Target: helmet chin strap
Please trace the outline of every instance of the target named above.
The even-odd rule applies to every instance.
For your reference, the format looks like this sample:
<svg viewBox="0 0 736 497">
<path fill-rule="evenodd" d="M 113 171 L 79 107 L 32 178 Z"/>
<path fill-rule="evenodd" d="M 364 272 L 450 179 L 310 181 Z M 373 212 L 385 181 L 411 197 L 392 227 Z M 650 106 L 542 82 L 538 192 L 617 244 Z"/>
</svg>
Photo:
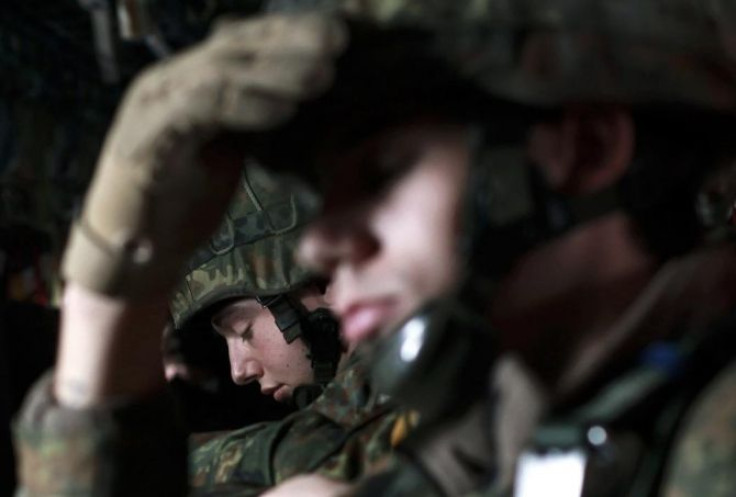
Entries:
<svg viewBox="0 0 736 497">
<path fill-rule="evenodd" d="M 285 294 L 281 294 L 273 297 L 257 297 L 257 301 L 263 306 L 269 309 L 274 317 L 277 326 L 282 333 L 286 342 L 291 343 L 300 337 L 308 348 L 314 379 L 314 384 L 302 385 L 295 388 L 293 398 L 294 403 L 300 408 L 309 404 L 321 394 L 325 387 L 334 378 L 342 354 L 343 348 L 339 335 L 339 323 L 329 310 L 322 308 L 309 311 L 299 302 Z"/>
<path fill-rule="evenodd" d="M 302 312 L 284 293 L 279 295 L 266 297 L 256 297 L 257 302 L 262 306 L 268 308 L 272 314 L 276 324 L 283 336 L 286 342 L 290 344 L 302 335 L 301 322 Z"/>
</svg>

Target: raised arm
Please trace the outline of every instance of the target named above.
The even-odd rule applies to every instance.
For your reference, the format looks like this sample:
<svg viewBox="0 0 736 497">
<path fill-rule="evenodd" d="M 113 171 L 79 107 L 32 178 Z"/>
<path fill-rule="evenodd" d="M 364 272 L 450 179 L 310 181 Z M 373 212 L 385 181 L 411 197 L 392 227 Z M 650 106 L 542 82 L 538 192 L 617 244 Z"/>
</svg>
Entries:
<svg viewBox="0 0 736 497">
<path fill-rule="evenodd" d="M 143 73 L 132 85 L 110 130 L 81 216 L 72 231 L 62 270 L 68 283 L 64 298 L 58 361 L 52 386 L 47 379 L 30 397 L 16 431 L 21 460 L 20 475 L 25 493 L 47 495 L 73 491 L 75 495 L 174 495 L 182 492 L 186 449 L 184 435 L 165 417 L 172 413 L 160 393 L 165 385 L 159 348 L 168 297 L 187 257 L 216 228 L 237 182 L 244 150 L 237 157 L 216 146 L 223 131 L 261 131 L 280 125 L 294 113 L 298 102 L 318 95 L 331 81 L 333 59 L 346 44 L 344 29 L 336 20 L 315 16 L 290 17 L 274 16 L 221 25 L 208 41 Z M 133 451 L 147 451 L 141 462 Z M 157 471 L 157 464 L 171 466 Z M 166 480 L 178 480 L 167 487 Z"/>
</svg>

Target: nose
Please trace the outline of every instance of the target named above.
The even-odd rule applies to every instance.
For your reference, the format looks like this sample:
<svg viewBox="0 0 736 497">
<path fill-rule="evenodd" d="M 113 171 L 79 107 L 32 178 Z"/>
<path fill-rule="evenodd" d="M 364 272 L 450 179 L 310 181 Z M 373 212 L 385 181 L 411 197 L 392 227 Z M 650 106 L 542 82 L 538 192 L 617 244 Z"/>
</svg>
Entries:
<svg viewBox="0 0 736 497">
<path fill-rule="evenodd" d="M 238 385 L 246 385 L 254 381 L 256 381 L 263 376 L 263 371 L 256 361 L 247 361 L 240 364 L 231 363 L 231 376 L 234 383 Z"/>
<path fill-rule="evenodd" d="M 264 372 L 261 365 L 258 361 L 239 351 L 235 347 L 229 346 L 229 357 L 230 361 L 231 377 L 234 383 L 238 385 L 245 385 L 257 380 L 263 376 Z"/>
<path fill-rule="evenodd" d="M 298 256 L 301 263 L 322 275 L 331 276 L 340 265 L 347 264 L 358 266 L 368 260 L 378 252 L 380 247 L 379 241 L 370 229 L 364 213 L 359 212 L 336 215 L 325 214 L 313 222 L 302 236 L 298 251 Z"/>
</svg>

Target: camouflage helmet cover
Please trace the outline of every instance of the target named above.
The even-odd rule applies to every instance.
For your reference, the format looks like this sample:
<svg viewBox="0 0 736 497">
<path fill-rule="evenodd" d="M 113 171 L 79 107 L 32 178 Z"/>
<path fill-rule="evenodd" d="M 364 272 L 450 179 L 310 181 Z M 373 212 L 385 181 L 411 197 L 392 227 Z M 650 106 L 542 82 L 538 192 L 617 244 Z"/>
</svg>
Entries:
<svg viewBox="0 0 736 497">
<path fill-rule="evenodd" d="M 170 305 L 171 314 L 176 328 L 180 328 L 198 312 L 227 298 L 272 295 L 288 292 L 300 287 L 310 280 L 310 274 L 295 262 L 294 252 L 303 228 L 316 204 L 312 198 L 298 190 L 287 182 L 279 181 L 260 167 L 251 165 L 243 169 L 242 182 L 226 213 L 224 221 L 208 242 L 197 250 L 189 262 L 186 274 L 174 293 Z"/>
<path fill-rule="evenodd" d="M 574 101 L 609 101 L 627 103 L 675 103 L 731 112 L 736 108 L 736 3 L 726 0 L 428 0 L 271 0 L 271 11 L 311 10 L 315 9 L 333 11 L 380 25 L 425 28 L 437 34 L 438 49 L 459 72 L 499 97 L 533 105 L 551 105 Z"/>
</svg>

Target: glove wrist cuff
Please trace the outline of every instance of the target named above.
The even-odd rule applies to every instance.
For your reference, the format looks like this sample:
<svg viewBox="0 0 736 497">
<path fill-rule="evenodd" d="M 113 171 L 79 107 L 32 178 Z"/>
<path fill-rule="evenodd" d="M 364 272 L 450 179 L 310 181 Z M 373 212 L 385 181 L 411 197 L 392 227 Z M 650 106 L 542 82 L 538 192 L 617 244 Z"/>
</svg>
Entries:
<svg viewBox="0 0 736 497">
<path fill-rule="evenodd" d="M 106 240 L 82 218 L 73 225 L 62 263 L 62 273 L 66 280 L 75 282 L 92 291 L 113 297 L 120 297 L 130 300 L 145 300 L 168 293 L 175 283 L 180 270 L 182 259 L 174 254 L 157 254 L 155 248 L 151 242 L 143 238 L 136 242 L 116 244 Z"/>
</svg>

